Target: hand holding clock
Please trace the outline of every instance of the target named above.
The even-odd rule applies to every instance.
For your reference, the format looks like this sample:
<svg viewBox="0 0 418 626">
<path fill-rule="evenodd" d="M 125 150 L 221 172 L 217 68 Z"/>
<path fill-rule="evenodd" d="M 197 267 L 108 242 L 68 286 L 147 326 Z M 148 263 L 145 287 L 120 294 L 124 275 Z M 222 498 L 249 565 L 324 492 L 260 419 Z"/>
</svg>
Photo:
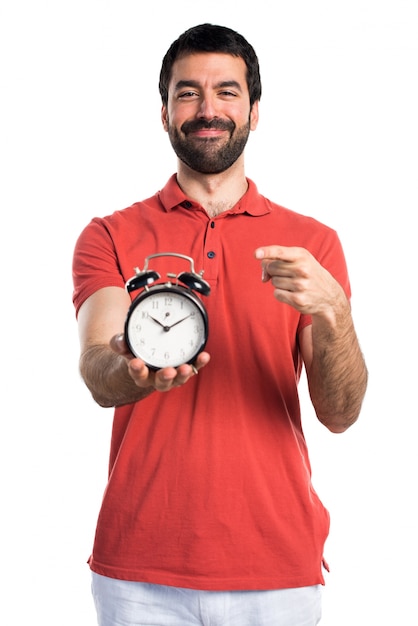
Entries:
<svg viewBox="0 0 418 626">
<path fill-rule="evenodd" d="M 210 361 L 210 355 L 206 352 L 202 352 L 197 356 L 193 365 L 185 363 L 177 367 L 165 367 L 156 371 L 149 369 L 144 361 L 138 358 L 134 357 L 128 347 L 123 334 L 113 336 L 110 342 L 110 346 L 112 350 L 127 360 L 129 374 L 137 386 L 144 389 L 156 390 L 162 392 L 166 392 L 173 388 L 183 385 L 203 367 Z"/>
</svg>

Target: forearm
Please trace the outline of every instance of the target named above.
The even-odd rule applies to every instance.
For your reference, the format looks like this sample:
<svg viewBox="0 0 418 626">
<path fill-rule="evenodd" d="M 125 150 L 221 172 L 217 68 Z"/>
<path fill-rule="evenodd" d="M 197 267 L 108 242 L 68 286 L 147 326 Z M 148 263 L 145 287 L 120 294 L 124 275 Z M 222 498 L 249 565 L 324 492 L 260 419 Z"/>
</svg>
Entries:
<svg viewBox="0 0 418 626">
<path fill-rule="evenodd" d="M 106 345 L 93 345 L 86 349 L 80 357 L 80 372 L 83 379 L 94 399 L 100 406 L 105 407 L 119 406 L 139 401 L 146 397 L 154 391 L 154 387 L 141 388 L 136 385 L 128 372 L 128 361 L 122 356 L 117 354 Z"/>
<path fill-rule="evenodd" d="M 319 420 L 333 432 L 343 432 L 355 422 L 359 415 L 367 384 L 368 375 L 364 359 L 359 346 L 351 315 L 349 301 L 344 301 L 327 316 L 312 316 L 312 343 L 313 351 L 312 360 L 308 372 L 308 381 L 311 399 Z"/>
</svg>

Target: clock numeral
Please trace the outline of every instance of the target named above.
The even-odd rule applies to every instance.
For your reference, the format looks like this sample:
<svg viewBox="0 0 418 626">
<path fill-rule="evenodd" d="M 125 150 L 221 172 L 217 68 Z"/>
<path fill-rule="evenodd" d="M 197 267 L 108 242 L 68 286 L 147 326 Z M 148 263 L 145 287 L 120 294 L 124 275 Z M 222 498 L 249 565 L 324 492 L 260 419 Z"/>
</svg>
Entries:
<svg viewBox="0 0 418 626">
<path fill-rule="evenodd" d="M 172 296 L 166 296 L 164 300 L 165 307 L 166 306 L 171 306 L 172 304 Z"/>
</svg>

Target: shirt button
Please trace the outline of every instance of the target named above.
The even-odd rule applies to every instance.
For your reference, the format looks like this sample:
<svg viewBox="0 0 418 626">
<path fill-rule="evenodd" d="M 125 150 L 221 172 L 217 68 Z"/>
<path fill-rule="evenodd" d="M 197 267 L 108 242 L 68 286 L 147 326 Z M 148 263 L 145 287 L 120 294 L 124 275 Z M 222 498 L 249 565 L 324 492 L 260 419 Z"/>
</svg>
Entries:
<svg viewBox="0 0 418 626">
<path fill-rule="evenodd" d="M 207 254 L 208 258 L 213 259 L 216 255 L 217 254 L 213 251 L 209 251 Z"/>
<path fill-rule="evenodd" d="M 192 207 L 192 203 L 188 201 L 183 201 L 181 204 L 183 207 L 184 208 L 188 209 Z"/>
<path fill-rule="evenodd" d="M 210 225 L 212 229 L 215 228 L 215 222 L 213 221 L 211 221 Z"/>
</svg>

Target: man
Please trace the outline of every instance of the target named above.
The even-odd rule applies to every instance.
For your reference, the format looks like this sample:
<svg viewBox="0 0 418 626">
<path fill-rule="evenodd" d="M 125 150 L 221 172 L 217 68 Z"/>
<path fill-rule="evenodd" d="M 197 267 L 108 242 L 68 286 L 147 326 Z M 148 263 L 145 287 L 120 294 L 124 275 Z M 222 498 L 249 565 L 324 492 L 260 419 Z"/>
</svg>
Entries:
<svg viewBox="0 0 418 626">
<path fill-rule="evenodd" d="M 189 29 L 174 42 L 164 57 L 160 77 L 163 126 L 178 157 L 178 171 L 156 195 L 108 217 L 93 219 L 80 236 L 74 255 L 74 298 L 81 339 L 80 371 L 95 400 L 104 407 L 115 407 L 108 481 L 100 513 L 90 564 L 99 625 L 158 625 L 311 626 L 319 622 L 324 544 L 329 530 L 329 515 L 312 487 L 309 459 L 301 424 L 297 386 L 303 364 L 306 369 L 311 399 L 319 420 L 332 432 L 342 433 L 358 419 L 368 376 L 350 314 L 350 289 L 343 253 L 336 232 L 313 219 L 292 212 L 264 198 L 244 173 L 244 149 L 250 132 L 257 128 L 261 90 L 258 61 L 254 50 L 241 35 L 227 28 L 206 24 Z M 209 321 L 209 340 L 194 362 L 153 370 L 129 351 L 123 333 L 131 298 L 124 286 L 147 256 L 167 252 L 191 256 L 212 290 L 205 300 Z M 174 271 L 160 264 L 159 273 Z"/>
</svg>

